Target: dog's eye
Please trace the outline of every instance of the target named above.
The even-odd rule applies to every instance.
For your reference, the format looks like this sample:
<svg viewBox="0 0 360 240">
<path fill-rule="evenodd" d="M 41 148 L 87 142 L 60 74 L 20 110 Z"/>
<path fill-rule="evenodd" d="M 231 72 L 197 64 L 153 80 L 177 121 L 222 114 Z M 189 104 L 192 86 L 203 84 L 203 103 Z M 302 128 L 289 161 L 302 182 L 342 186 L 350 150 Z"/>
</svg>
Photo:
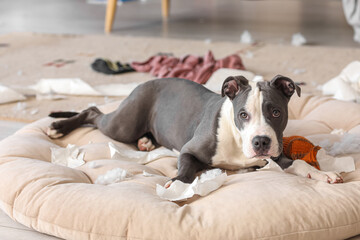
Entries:
<svg viewBox="0 0 360 240">
<path fill-rule="evenodd" d="M 274 109 L 272 112 L 272 116 L 276 118 L 280 117 L 281 113 L 278 109 Z"/>
<path fill-rule="evenodd" d="M 240 112 L 239 116 L 243 119 L 249 119 L 249 115 L 245 112 Z"/>
</svg>

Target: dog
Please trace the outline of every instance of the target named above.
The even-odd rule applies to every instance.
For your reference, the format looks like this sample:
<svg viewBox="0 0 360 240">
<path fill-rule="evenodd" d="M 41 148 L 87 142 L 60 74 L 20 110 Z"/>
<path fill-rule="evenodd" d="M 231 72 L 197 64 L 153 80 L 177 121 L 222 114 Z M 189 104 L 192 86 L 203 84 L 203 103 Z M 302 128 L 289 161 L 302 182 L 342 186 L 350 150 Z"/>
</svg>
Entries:
<svg viewBox="0 0 360 240">
<path fill-rule="evenodd" d="M 236 170 L 255 167 L 263 167 L 269 162 L 265 159 L 271 158 L 286 172 L 330 183 L 339 183 L 343 181 L 340 175 L 334 172 L 324 172 L 316 169 L 302 160 L 289 160 L 282 153 L 283 148 L 282 141 L 283 133 L 288 121 L 288 103 L 295 91 L 299 97 L 302 90 L 288 77 L 277 75 L 271 81 L 255 82 L 248 81 L 244 76 L 230 76 L 224 80 L 220 94 L 214 93 L 201 85 L 184 79 L 173 78 L 152 80 L 138 86 L 120 105 L 116 111 L 104 115 L 97 107 L 91 107 L 79 113 L 71 112 L 58 112 L 48 115 L 51 117 L 68 119 L 52 122 L 47 131 L 48 136 L 52 138 L 60 138 L 83 125 L 90 124 L 94 126 L 107 136 L 117 141 L 125 143 L 138 143 L 139 150 L 152 150 L 155 143 L 180 152 L 178 160 L 178 174 L 172 181 L 179 180 L 185 183 L 191 183 L 199 171 L 209 168 L 216 167 L 228 170 Z"/>
</svg>

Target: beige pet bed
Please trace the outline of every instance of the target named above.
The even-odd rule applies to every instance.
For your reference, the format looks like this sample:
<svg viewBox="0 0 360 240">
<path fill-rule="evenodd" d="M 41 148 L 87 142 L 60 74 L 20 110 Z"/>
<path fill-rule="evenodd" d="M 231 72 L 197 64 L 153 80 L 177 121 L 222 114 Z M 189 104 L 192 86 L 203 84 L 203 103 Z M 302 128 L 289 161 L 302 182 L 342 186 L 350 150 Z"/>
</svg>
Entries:
<svg viewBox="0 0 360 240">
<path fill-rule="evenodd" d="M 127 161 L 110 159 L 108 144 L 111 140 L 92 128 L 79 128 L 66 137 L 54 141 L 45 134 L 46 128 L 54 119 L 45 118 L 27 126 L 0 143 L 0 206 L 12 219 L 38 231 L 67 239 L 203 239 L 343 239 L 360 234 L 360 154 L 353 155 L 356 161 L 356 171 L 343 175 L 345 183 L 333 185 L 276 171 L 263 171 L 228 175 L 224 186 L 204 197 L 196 197 L 184 202 L 176 203 L 161 199 L 155 192 L 156 184 L 164 185 L 169 178 L 176 175 L 176 157 L 161 158 L 145 165 Z M 290 120 L 285 135 L 302 135 L 317 143 L 325 139 L 338 142 L 342 135 L 330 134 L 334 129 L 342 129 L 349 133 L 360 134 L 360 105 L 317 97 L 304 96 L 300 98 L 294 98 L 290 105 Z M 84 153 L 86 164 L 74 169 L 50 163 L 52 147 L 66 147 L 69 143 L 79 145 Z M 135 176 L 116 184 L 104 185 L 94 184 L 97 177 L 107 171 L 119 167 L 128 171 Z M 107 105 L 102 108 L 106 113 L 117 108 L 117 103 Z M 143 170 L 156 175 L 149 177 L 142 176 Z M 97 167 L 89 167 L 90 162 L 95 162 Z"/>
</svg>

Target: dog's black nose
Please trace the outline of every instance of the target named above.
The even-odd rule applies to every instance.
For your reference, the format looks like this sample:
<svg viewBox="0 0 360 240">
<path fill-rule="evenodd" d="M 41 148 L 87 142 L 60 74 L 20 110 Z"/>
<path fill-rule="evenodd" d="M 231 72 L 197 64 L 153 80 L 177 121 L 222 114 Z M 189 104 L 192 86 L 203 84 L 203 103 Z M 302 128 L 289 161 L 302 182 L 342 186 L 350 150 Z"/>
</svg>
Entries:
<svg viewBox="0 0 360 240">
<path fill-rule="evenodd" d="M 266 155 L 268 151 L 270 148 L 271 139 L 269 137 L 265 136 L 255 136 L 252 141 L 253 148 L 256 153 L 256 154 L 261 155 Z"/>
</svg>

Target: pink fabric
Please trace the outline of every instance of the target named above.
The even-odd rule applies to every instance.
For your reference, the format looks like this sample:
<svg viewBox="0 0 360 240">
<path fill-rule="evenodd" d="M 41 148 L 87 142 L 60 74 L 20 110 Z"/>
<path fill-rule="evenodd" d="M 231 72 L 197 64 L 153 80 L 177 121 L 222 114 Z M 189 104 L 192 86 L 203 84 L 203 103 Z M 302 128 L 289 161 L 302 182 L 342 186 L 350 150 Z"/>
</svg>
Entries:
<svg viewBox="0 0 360 240">
<path fill-rule="evenodd" d="M 240 57 L 235 54 L 231 55 L 216 61 L 211 51 L 210 51 L 203 57 L 191 55 L 187 55 L 182 58 L 178 58 L 165 55 L 158 55 L 150 57 L 149 59 L 143 62 L 132 62 L 131 65 L 136 71 L 141 72 L 148 72 L 152 75 L 160 78 L 175 77 L 188 79 L 192 81 L 196 82 L 200 84 L 205 84 L 210 77 L 213 72 L 220 68 L 229 68 L 245 70 L 245 68 Z"/>
</svg>

